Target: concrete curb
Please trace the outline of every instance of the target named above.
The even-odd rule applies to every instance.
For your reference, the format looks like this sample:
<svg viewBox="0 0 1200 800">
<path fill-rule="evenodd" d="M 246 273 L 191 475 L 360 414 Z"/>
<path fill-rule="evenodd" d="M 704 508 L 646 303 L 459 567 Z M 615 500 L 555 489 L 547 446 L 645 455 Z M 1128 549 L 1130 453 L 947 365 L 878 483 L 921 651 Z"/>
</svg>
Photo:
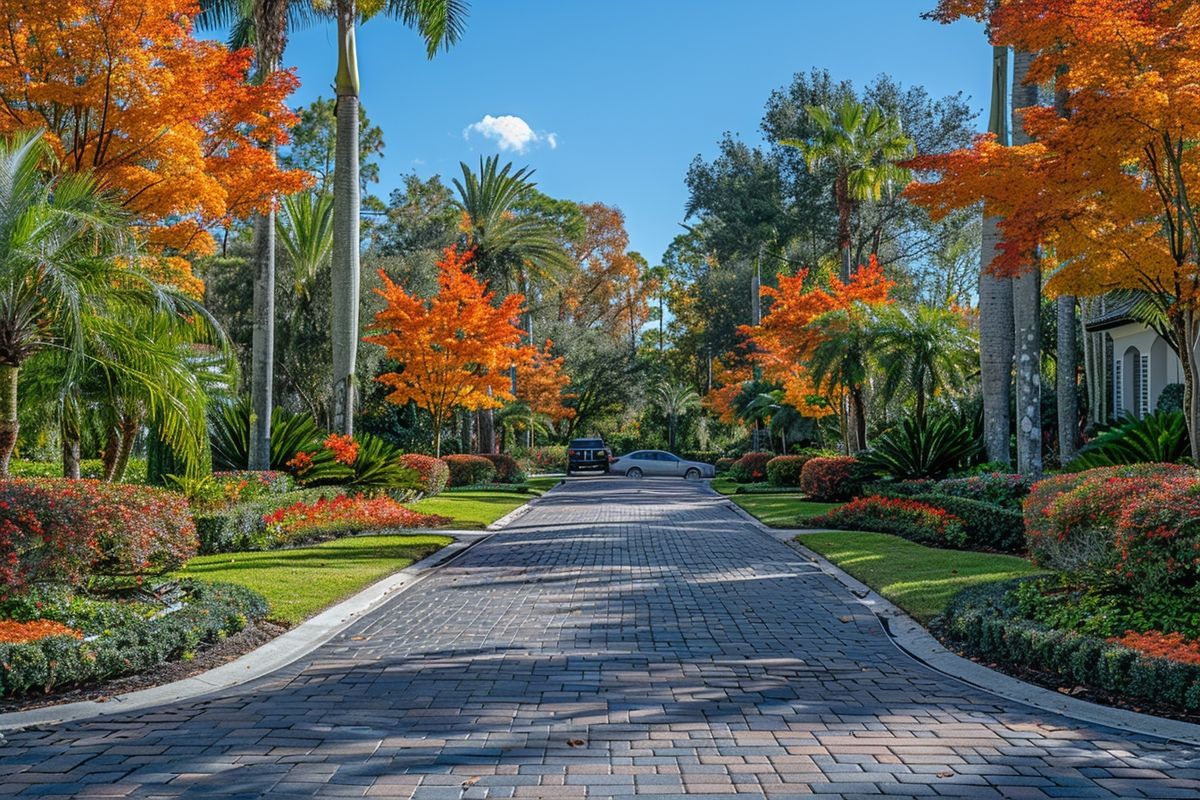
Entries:
<svg viewBox="0 0 1200 800">
<path fill-rule="evenodd" d="M 727 497 L 719 495 L 733 512 L 761 533 L 786 544 L 809 559 L 822 571 L 846 587 L 858 602 L 878 618 L 883 629 L 897 649 L 928 668 L 978 689 L 1005 699 L 1087 723 L 1200 747 L 1200 725 L 1097 704 L 1031 684 L 996 671 L 951 652 L 922 626 L 898 607 L 820 555 L 795 540 L 797 536 L 818 531 L 811 529 L 774 529 L 765 525 Z"/>
<path fill-rule="evenodd" d="M 529 501 L 479 531 L 436 530 L 419 533 L 456 536 L 455 541 L 424 559 L 384 578 L 237 659 L 194 676 L 159 686 L 113 696 L 104 702 L 82 701 L 0 714 L 0 732 L 122 714 L 159 706 L 194 700 L 262 678 L 295 662 L 329 641 L 353 623 L 413 586 L 526 513 L 541 497 L 533 495 Z"/>
</svg>

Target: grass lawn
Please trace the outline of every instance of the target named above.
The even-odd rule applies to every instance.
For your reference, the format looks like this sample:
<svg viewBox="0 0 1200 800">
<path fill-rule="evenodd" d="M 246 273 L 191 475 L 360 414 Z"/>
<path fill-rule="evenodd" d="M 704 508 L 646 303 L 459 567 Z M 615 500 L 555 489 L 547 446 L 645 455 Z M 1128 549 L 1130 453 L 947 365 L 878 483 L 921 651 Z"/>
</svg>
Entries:
<svg viewBox="0 0 1200 800">
<path fill-rule="evenodd" d="M 368 585 L 421 559 L 453 541 L 450 537 L 431 535 L 366 535 L 347 537 L 304 548 L 257 552 L 230 553 L 195 557 L 176 574 L 180 576 L 241 584 L 260 593 L 270 602 L 271 618 L 289 624 L 297 623 Z"/>
<path fill-rule="evenodd" d="M 730 499 L 768 526 L 779 528 L 790 528 L 803 527 L 803 519 L 824 513 L 841 505 L 837 503 L 825 503 L 806 500 L 803 495 L 785 494 L 746 494 L 744 495 L 730 495 Z"/>
<path fill-rule="evenodd" d="M 546 476 L 529 479 L 532 490 L 526 493 L 501 490 L 476 489 L 448 492 L 408 504 L 409 508 L 419 512 L 449 517 L 453 520 L 449 527 L 459 529 L 482 529 L 506 514 L 547 491 L 561 481 L 562 477 Z"/>
<path fill-rule="evenodd" d="M 713 489 L 724 495 L 732 495 L 736 490 L 738 484 L 727 476 L 722 476 L 712 479 L 711 484 Z"/>
<path fill-rule="evenodd" d="M 954 594 L 966 587 L 1023 576 L 1041 571 L 1025 559 L 1006 555 L 948 550 L 926 547 L 893 535 L 861 532 L 832 532 L 800 535 L 796 541 L 817 552 L 903 609 L 923 624 L 941 613 Z"/>
</svg>

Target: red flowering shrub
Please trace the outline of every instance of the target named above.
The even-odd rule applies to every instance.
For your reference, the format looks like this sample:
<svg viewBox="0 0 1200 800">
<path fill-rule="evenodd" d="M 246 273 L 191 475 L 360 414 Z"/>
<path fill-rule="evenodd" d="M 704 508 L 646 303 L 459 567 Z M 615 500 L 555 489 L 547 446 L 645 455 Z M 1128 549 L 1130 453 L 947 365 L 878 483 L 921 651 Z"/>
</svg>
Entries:
<svg viewBox="0 0 1200 800">
<path fill-rule="evenodd" d="M 138 485 L 105 483 L 89 480 L 36 479 L 0 482 L 0 595 L 21 592 L 35 583 L 52 582 L 80 584 L 92 574 L 137 577 L 174 570 L 197 551 L 197 534 L 185 499 L 176 493 Z"/>
<path fill-rule="evenodd" d="M 443 456 L 442 460 L 446 463 L 449 469 L 449 487 L 466 486 L 491 483 L 496 475 L 496 468 L 490 460 L 480 455 L 460 454 Z"/>
<path fill-rule="evenodd" d="M 0 620 L 0 644 L 21 644 L 33 642 L 56 636 L 65 636 L 75 639 L 82 639 L 82 633 L 59 622 L 43 619 L 38 619 L 24 622 L 9 620 Z"/>
<path fill-rule="evenodd" d="M 825 502 L 837 502 L 850 499 L 859 494 L 862 484 L 862 479 L 858 460 L 850 456 L 838 456 L 836 457 L 818 457 L 810 459 L 803 465 L 800 478 L 800 490 L 814 500 Z"/>
<path fill-rule="evenodd" d="M 400 462 L 406 467 L 414 470 L 419 474 L 422 485 L 421 492 L 427 496 L 437 495 L 446 488 L 449 478 L 449 468 L 443 460 L 429 456 L 417 454 L 407 454 L 400 457 Z"/>
<path fill-rule="evenodd" d="M 768 482 L 773 486 L 799 486 L 800 474 L 805 463 L 810 460 L 810 456 L 800 455 L 782 455 L 769 460 L 766 465 L 766 473 Z"/>
<path fill-rule="evenodd" d="M 518 463 L 512 456 L 505 454 L 480 454 L 493 464 L 496 472 L 495 481 L 499 483 L 511 484 L 516 483 L 525 483 L 526 475 Z"/>
<path fill-rule="evenodd" d="M 769 452 L 751 452 L 744 455 L 732 464 L 730 468 L 730 474 L 733 479 L 740 483 L 760 482 L 765 480 L 767 476 L 766 466 L 774 458 L 774 454 Z"/>
<path fill-rule="evenodd" d="M 1116 565 L 1117 557 L 1114 539 L 1118 519 L 1132 500 L 1151 491 L 1164 481 L 1174 478 L 1200 479 L 1200 472 L 1184 466 L 1171 464 L 1142 464 L 1100 468 L 1050 477 L 1034 485 L 1024 503 L 1024 514 L 1028 549 L 1034 562 L 1082 578 L 1108 576 Z"/>
<path fill-rule="evenodd" d="M 1122 645 L 1150 656 L 1188 664 L 1200 665 L 1200 641 L 1187 639 L 1180 633 L 1165 633 L 1158 631 L 1149 631 L 1143 632 L 1127 631 L 1123 636 L 1111 638 L 1108 641 Z"/>
<path fill-rule="evenodd" d="M 1140 487 L 1136 494 L 1123 494 L 1123 510 L 1116 520 L 1114 541 L 1116 561 L 1113 577 L 1143 595 L 1161 592 L 1173 594 L 1193 589 L 1200 585 L 1200 476 L 1180 476 L 1158 481 L 1153 485 Z"/>
<path fill-rule="evenodd" d="M 872 496 L 854 500 L 836 509 L 805 521 L 805 527 L 812 527 L 890 533 L 910 540 L 941 547 L 962 548 L 967 542 L 967 535 L 962 520 L 944 510 L 925 503 L 905 498 Z"/>
<path fill-rule="evenodd" d="M 314 502 L 298 502 L 264 516 L 267 532 L 276 543 L 283 543 L 335 533 L 342 534 L 368 530 L 381 530 L 435 527 L 447 524 L 452 520 L 439 516 L 422 514 L 411 510 L 387 496 L 369 497 L 339 495 L 331 499 L 321 498 Z"/>
<path fill-rule="evenodd" d="M 337 463 L 349 466 L 353 465 L 357 459 L 359 451 L 359 445 L 352 436 L 341 434 L 331 434 L 323 441 L 323 446 L 332 453 L 333 460 Z"/>
</svg>

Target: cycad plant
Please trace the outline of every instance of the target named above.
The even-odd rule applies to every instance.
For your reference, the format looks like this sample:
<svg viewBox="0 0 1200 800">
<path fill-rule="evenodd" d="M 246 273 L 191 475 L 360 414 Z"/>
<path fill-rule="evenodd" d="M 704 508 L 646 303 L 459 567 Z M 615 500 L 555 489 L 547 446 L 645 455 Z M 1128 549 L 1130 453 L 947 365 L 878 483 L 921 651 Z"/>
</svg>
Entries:
<svg viewBox="0 0 1200 800">
<path fill-rule="evenodd" d="M 953 471 L 967 466 L 983 450 L 977 426 L 968 417 L 958 414 L 944 413 L 922 419 L 908 417 L 875 438 L 870 449 L 859 455 L 860 462 L 869 469 L 896 479 L 942 478 Z"/>
<path fill-rule="evenodd" d="M 1190 450 L 1186 420 L 1183 411 L 1169 411 L 1146 415 L 1143 419 L 1129 415 L 1101 433 L 1081 450 L 1076 458 L 1067 465 L 1068 469 L 1081 470 L 1107 466 L 1141 463 L 1177 463 L 1188 457 Z"/>
</svg>

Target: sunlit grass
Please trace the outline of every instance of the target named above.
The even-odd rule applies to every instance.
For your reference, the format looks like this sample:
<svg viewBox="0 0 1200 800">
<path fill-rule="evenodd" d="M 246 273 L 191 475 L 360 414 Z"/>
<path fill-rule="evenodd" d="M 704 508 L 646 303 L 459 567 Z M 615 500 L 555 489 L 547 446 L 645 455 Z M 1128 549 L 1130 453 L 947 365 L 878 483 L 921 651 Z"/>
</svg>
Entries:
<svg viewBox="0 0 1200 800">
<path fill-rule="evenodd" d="M 948 550 L 928 547 L 888 534 L 857 532 L 831 532 L 802 535 L 796 538 L 799 543 L 817 552 L 903 609 L 923 623 L 941 613 L 954 595 L 966 587 L 1028 575 L 1040 571 L 1026 559 L 1006 555 Z"/>
<path fill-rule="evenodd" d="M 804 527 L 804 520 L 836 508 L 841 504 L 816 502 L 808 500 L 801 494 L 747 494 L 745 495 L 730 495 L 730 499 L 768 526 L 779 528 L 791 528 Z"/>
</svg>

